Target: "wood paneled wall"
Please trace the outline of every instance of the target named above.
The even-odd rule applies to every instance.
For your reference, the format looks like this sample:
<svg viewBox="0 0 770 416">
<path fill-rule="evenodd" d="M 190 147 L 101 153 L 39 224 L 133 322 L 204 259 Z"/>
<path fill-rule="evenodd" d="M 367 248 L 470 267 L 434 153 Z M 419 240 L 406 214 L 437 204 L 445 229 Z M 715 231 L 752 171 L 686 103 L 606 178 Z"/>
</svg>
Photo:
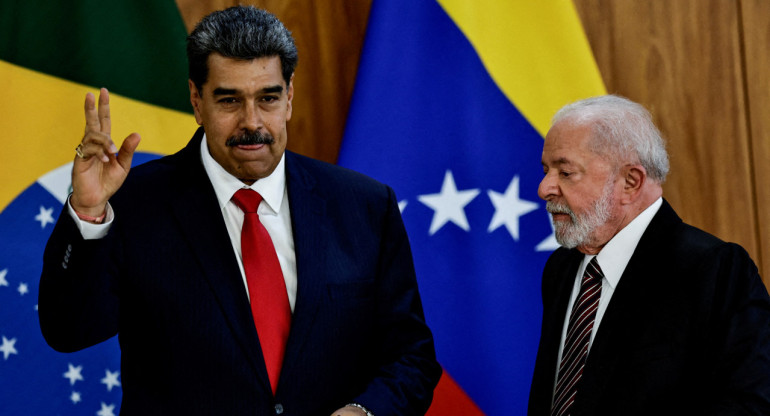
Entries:
<svg viewBox="0 0 770 416">
<path fill-rule="evenodd" d="M 671 171 L 663 192 L 684 220 L 726 240 L 740 243 L 757 262 L 766 284 L 770 286 L 770 190 L 766 184 L 770 178 L 770 2 L 763 0 L 574 0 L 608 90 L 647 106 L 667 140 L 671 159 Z M 276 14 L 296 36 L 301 60 L 295 78 L 294 117 L 289 126 L 289 148 L 333 163 L 336 159 L 351 97 L 371 0 L 330 0 L 319 2 L 312 0 L 254 0 L 246 3 L 266 8 Z M 189 30 L 208 12 L 239 3 L 231 0 L 176 0 Z"/>
</svg>

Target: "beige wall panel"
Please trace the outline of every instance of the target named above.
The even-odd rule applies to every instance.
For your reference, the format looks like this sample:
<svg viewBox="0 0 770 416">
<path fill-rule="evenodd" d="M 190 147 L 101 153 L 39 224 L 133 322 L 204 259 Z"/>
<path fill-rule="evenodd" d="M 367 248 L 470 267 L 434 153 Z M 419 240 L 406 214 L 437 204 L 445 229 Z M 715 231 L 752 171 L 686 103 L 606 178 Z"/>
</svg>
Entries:
<svg viewBox="0 0 770 416">
<path fill-rule="evenodd" d="M 244 1 L 220 0 L 176 0 L 188 31 L 204 16 L 212 11 L 238 4 L 252 4 L 266 9 L 277 15 L 294 35 L 299 53 L 299 62 L 294 81 L 295 92 L 292 119 L 288 124 L 289 136 L 288 148 L 299 153 L 334 163 L 338 154 L 355 80 L 361 48 L 363 43 L 371 0 L 346 1 L 342 0 L 317 1 L 311 0 L 260 0 Z"/>
<path fill-rule="evenodd" d="M 760 257 L 749 138 L 742 68 L 739 5 L 735 0 L 574 0 L 609 92 L 620 94 L 646 106 L 667 139 L 671 162 L 671 172 L 664 188 L 664 194 L 685 221 L 710 232 L 725 240 L 740 243 L 758 262 Z"/>
<path fill-rule="evenodd" d="M 763 0 L 741 0 L 741 6 L 745 51 L 746 73 L 746 84 L 750 132 L 755 175 L 754 185 L 757 198 L 757 219 L 759 228 L 762 268 L 763 275 L 766 285 L 770 286 L 770 2 Z"/>
</svg>

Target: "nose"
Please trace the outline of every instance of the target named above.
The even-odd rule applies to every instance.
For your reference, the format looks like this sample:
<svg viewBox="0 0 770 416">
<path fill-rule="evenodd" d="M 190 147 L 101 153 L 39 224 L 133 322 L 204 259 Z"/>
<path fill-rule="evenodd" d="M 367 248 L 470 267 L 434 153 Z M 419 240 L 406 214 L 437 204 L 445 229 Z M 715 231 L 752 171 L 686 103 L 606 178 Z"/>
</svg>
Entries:
<svg viewBox="0 0 770 416">
<path fill-rule="evenodd" d="M 252 102 L 248 101 L 242 106 L 242 111 L 240 125 L 241 128 L 247 131 L 256 131 L 261 128 L 263 124 L 262 115 L 260 110 L 258 106 Z"/>
<path fill-rule="evenodd" d="M 538 189 L 538 196 L 542 199 L 547 201 L 557 196 L 559 196 L 560 192 L 557 182 L 556 171 L 551 171 L 553 172 L 546 173 L 540 183 Z"/>
</svg>

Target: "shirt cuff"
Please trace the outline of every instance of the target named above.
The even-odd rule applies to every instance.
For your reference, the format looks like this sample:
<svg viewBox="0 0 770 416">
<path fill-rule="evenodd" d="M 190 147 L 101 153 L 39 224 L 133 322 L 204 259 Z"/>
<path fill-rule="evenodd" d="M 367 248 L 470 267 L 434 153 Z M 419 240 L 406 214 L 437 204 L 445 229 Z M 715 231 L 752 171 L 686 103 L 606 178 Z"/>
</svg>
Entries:
<svg viewBox="0 0 770 416">
<path fill-rule="evenodd" d="M 100 239 L 107 235 L 115 215 L 108 201 L 105 210 L 105 218 L 103 223 L 99 224 L 94 224 L 80 219 L 70 203 L 71 193 L 66 202 L 69 214 L 73 219 L 82 236 L 85 240 Z"/>
</svg>

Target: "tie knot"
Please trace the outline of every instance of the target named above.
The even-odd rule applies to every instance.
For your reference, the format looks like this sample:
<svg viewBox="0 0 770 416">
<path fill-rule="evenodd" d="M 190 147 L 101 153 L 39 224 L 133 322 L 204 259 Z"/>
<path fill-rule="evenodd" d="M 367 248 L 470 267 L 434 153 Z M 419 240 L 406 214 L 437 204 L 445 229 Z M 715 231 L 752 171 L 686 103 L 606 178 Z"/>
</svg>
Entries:
<svg viewBox="0 0 770 416">
<path fill-rule="evenodd" d="M 233 202 L 245 213 L 256 213 L 259 206 L 263 198 L 259 193 L 251 189 L 239 189 L 232 197 Z"/>
<path fill-rule="evenodd" d="M 596 255 L 591 260 L 587 266 L 584 274 L 587 281 L 592 281 L 595 283 L 601 282 L 604 276 L 603 272 L 598 263 Z"/>
</svg>

